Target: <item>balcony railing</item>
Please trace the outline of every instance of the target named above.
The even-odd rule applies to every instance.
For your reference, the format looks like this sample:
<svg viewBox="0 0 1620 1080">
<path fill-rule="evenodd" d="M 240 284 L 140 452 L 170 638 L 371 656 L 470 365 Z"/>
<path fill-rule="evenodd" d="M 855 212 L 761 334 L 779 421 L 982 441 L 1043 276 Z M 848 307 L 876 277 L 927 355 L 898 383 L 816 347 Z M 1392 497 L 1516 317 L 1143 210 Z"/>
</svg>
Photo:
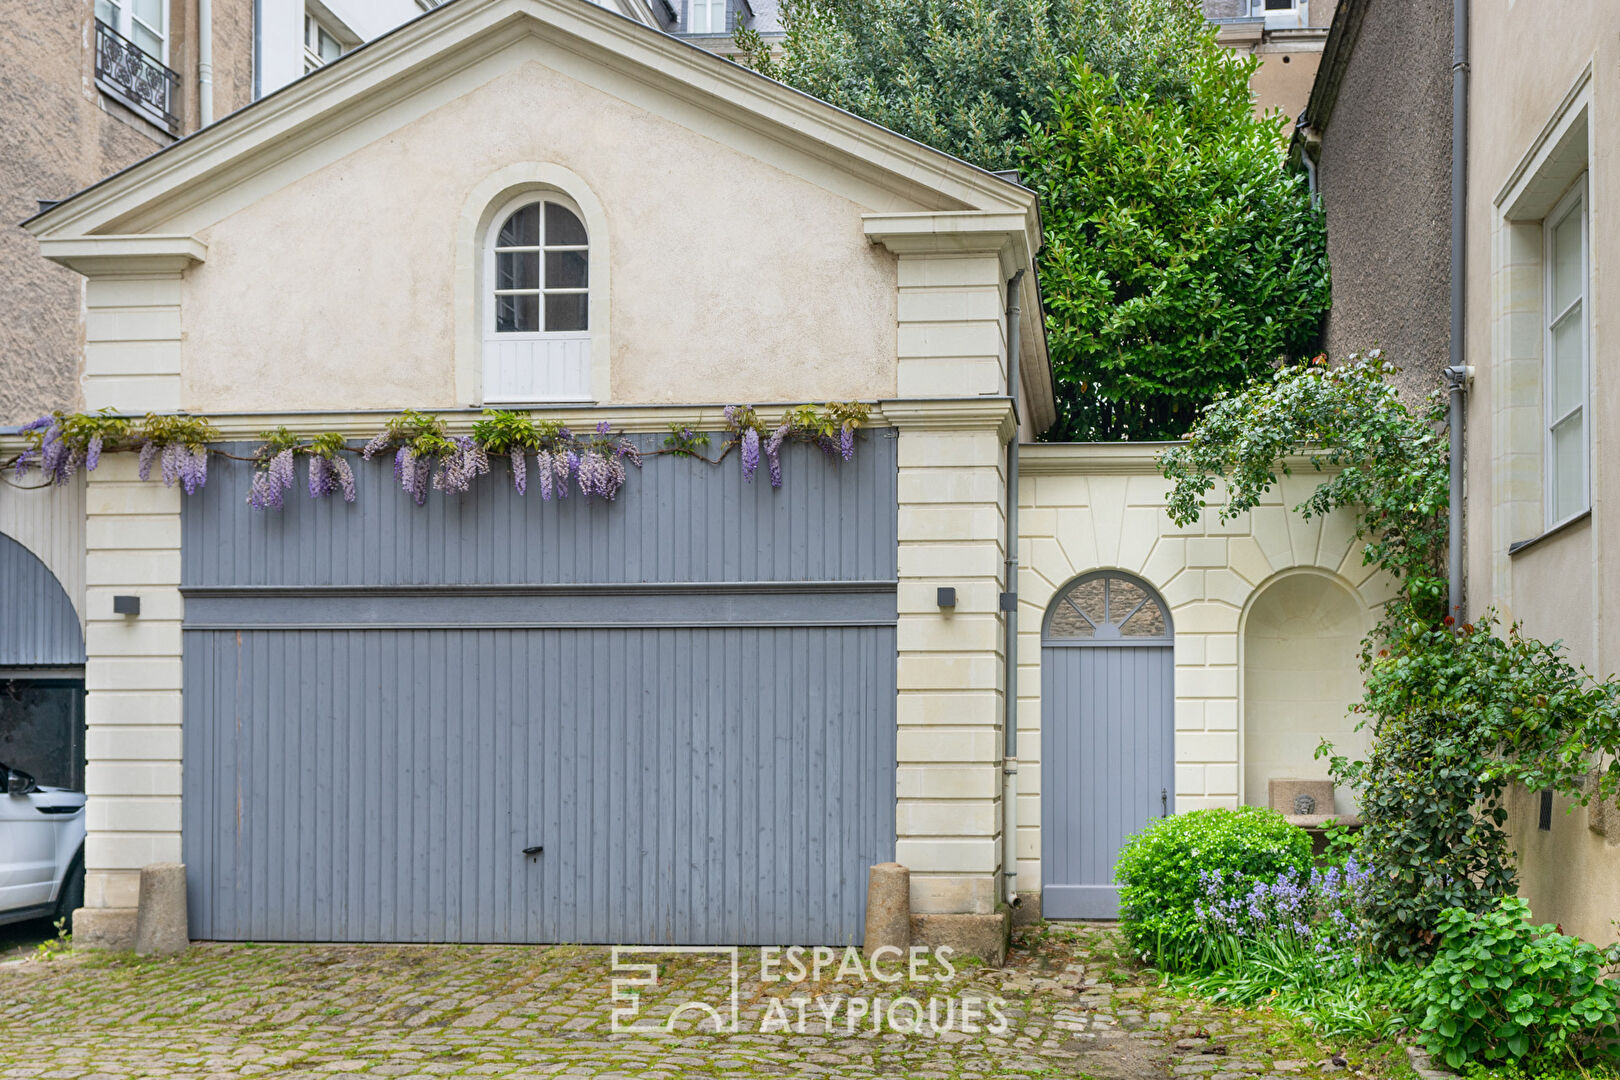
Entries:
<svg viewBox="0 0 1620 1080">
<path fill-rule="evenodd" d="M 109 95 L 173 134 L 179 134 L 179 75 L 98 19 L 96 25 L 95 74 L 97 85 Z"/>
</svg>

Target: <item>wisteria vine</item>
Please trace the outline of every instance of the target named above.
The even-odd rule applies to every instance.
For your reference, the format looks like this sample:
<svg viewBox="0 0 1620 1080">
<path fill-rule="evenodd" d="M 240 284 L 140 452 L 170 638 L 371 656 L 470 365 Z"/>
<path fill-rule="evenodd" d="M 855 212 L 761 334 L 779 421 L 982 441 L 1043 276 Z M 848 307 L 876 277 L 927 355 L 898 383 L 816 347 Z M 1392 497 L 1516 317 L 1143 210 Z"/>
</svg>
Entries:
<svg viewBox="0 0 1620 1080">
<path fill-rule="evenodd" d="M 559 421 L 503 410 L 486 410 L 469 435 L 451 435 L 440 417 L 405 409 L 357 451 L 340 433 L 330 432 L 306 440 L 283 427 L 261 433 L 261 445 L 247 458 L 207 446 L 222 437 L 207 419 L 193 416 L 148 414 L 139 421 L 104 409 L 96 413 L 52 413 L 20 428 L 26 446 L 10 463 L 18 480 L 39 469 L 48 486 L 67 484 L 79 470 L 95 471 L 104 452 L 136 452 L 140 479 L 148 480 L 155 464 L 166 486 L 180 485 L 188 496 L 205 486 L 209 453 L 254 464 L 247 502 L 256 510 L 282 509 L 296 484 L 296 461 L 301 455 L 307 462 L 306 491 L 314 500 L 340 494 L 346 503 L 356 502 L 356 475 L 344 455 L 356 453 L 366 461 L 392 450 L 395 481 L 421 506 L 432 489 L 448 494 L 465 494 L 477 478 L 490 473 L 492 459 L 506 459 L 515 492 L 524 495 L 532 478 L 544 501 L 577 495 L 614 501 L 627 483 L 629 467 L 642 467 L 643 451 L 605 420 L 589 432 L 576 433 Z M 752 405 L 732 405 L 723 409 L 728 440 L 717 459 L 707 457 L 708 436 L 683 425 L 673 424 L 662 448 L 648 453 L 693 458 L 715 466 L 739 449 L 744 480 L 752 483 L 763 456 L 772 488 L 782 487 L 781 448 L 790 440 L 814 444 L 834 460 L 849 461 L 854 457 L 857 429 L 869 419 L 870 407 L 857 402 L 791 408 L 776 427 L 767 426 Z"/>
</svg>

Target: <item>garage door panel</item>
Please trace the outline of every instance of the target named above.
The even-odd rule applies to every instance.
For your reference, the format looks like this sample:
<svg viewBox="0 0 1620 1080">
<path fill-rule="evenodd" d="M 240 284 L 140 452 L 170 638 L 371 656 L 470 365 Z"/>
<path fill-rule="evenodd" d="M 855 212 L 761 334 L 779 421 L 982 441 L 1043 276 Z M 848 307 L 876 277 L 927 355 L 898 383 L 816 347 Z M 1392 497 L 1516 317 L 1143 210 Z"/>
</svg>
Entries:
<svg viewBox="0 0 1620 1080">
<path fill-rule="evenodd" d="M 197 937 L 257 940 L 804 942 L 859 941 L 864 909 L 864 866 L 892 857 L 893 668 L 862 660 L 894 651 L 892 627 L 688 629 L 188 632 L 187 693 L 210 707 L 192 710 L 188 734 L 186 843 Z M 545 847 L 537 859 L 520 854 L 530 844 Z"/>
</svg>

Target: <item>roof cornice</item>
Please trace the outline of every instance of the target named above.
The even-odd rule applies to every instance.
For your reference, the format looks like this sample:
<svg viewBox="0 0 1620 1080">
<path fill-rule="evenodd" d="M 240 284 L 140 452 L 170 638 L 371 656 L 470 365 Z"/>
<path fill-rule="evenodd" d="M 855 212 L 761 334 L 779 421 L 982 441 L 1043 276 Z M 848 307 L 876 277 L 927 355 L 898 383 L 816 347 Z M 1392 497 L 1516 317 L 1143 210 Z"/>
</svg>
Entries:
<svg viewBox="0 0 1620 1080">
<path fill-rule="evenodd" d="M 193 237 L 181 235 L 99 235 L 91 237 L 42 240 L 40 246 L 44 257 L 86 276 L 181 274 L 192 265 L 205 261 L 207 246 Z"/>
<path fill-rule="evenodd" d="M 1302 116 L 1305 124 L 1319 135 L 1326 130 L 1336 105 L 1338 94 L 1365 19 L 1368 4 L 1367 0 L 1339 0 L 1323 50 L 1308 102 Z"/>
<path fill-rule="evenodd" d="M 883 128 L 681 40 L 592 3 L 575 0 L 456 0 L 405 24 L 287 86 L 78 193 L 22 223 L 41 238 L 88 234 L 100 230 L 131 232 L 161 221 L 286 158 L 533 34 L 688 100 L 700 101 L 707 110 L 904 196 L 928 192 L 962 206 L 1032 213 L 1036 195 L 1020 185 Z"/>
</svg>

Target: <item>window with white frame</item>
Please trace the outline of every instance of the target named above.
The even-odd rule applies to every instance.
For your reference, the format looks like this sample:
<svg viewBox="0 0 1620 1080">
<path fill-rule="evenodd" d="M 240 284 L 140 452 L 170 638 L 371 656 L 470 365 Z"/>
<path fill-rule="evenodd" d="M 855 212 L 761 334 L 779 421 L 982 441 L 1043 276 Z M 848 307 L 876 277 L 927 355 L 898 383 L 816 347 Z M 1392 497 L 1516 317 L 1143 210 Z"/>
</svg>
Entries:
<svg viewBox="0 0 1620 1080">
<path fill-rule="evenodd" d="M 486 240 L 484 342 L 485 400 L 494 402 L 590 400 L 590 338 L 589 241 L 579 208 L 558 193 L 541 196 L 528 195 L 495 214 Z"/>
<path fill-rule="evenodd" d="M 344 50 L 342 43 L 338 36 L 313 14 L 306 10 L 304 18 L 304 73 L 307 74 L 341 56 Z"/>
<path fill-rule="evenodd" d="M 722 34 L 726 32 L 726 0 L 689 0 L 689 15 L 687 31 L 694 34 Z"/>
<path fill-rule="evenodd" d="M 151 57 L 167 65 L 168 59 L 167 0 L 95 0 L 95 17 Z"/>
<path fill-rule="evenodd" d="M 1588 222 L 1586 184 L 1584 175 L 1549 213 L 1543 224 L 1543 263 L 1545 323 L 1543 396 L 1546 414 L 1546 438 L 1544 462 L 1544 492 L 1547 527 L 1557 526 L 1587 510 L 1590 505 L 1590 437 L 1588 419 L 1589 357 L 1588 272 Z"/>
</svg>

